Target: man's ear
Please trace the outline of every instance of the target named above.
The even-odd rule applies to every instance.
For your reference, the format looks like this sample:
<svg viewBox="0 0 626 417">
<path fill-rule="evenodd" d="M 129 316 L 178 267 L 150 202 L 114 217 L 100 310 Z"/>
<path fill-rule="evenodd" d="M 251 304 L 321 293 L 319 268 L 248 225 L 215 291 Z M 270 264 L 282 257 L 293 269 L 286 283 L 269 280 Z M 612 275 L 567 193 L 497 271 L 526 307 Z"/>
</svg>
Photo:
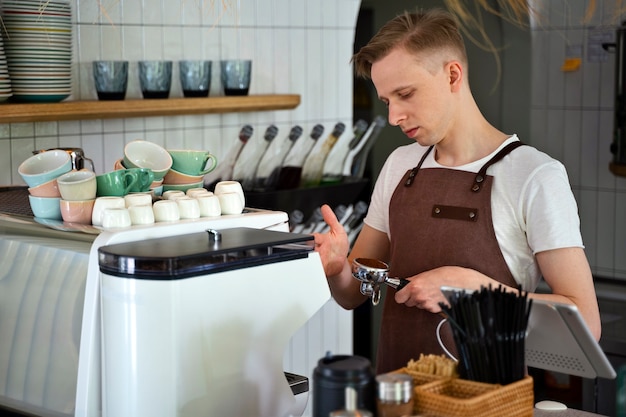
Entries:
<svg viewBox="0 0 626 417">
<path fill-rule="evenodd" d="M 464 74 L 462 65 L 457 61 L 450 61 L 446 66 L 446 71 L 449 78 L 450 86 L 452 91 L 458 91 L 463 83 L 463 76 Z"/>
</svg>

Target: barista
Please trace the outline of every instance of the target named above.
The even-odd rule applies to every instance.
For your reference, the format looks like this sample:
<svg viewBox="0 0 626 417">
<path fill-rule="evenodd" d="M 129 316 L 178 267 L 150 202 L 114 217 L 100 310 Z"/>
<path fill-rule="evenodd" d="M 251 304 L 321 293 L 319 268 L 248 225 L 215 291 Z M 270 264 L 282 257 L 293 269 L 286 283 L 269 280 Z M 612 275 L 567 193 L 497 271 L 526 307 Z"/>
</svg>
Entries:
<svg viewBox="0 0 626 417">
<path fill-rule="evenodd" d="M 512 291 L 519 287 L 526 291 L 534 291 L 543 276 L 553 294 L 531 294 L 535 298 L 576 305 L 596 339 L 600 338 L 601 327 L 591 272 L 584 251 L 576 205 L 564 167 L 561 163 L 532 147 L 522 144 L 516 135 L 502 132 L 485 119 L 473 98 L 468 81 L 467 55 L 457 24 L 448 12 L 434 9 L 400 15 L 388 22 L 353 58 L 357 75 L 371 79 L 381 100 L 387 105 L 389 123 L 398 127 L 416 143 L 398 147 L 387 159 L 376 182 L 364 226 L 350 253 L 347 235 L 328 205 L 321 207 L 329 232 L 315 235 L 316 249 L 320 254 L 333 297 L 344 308 L 353 310 L 367 299 L 359 290 L 360 282 L 351 276 L 352 260 L 359 257 L 379 259 L 390 264 L 389 276 L 406 278 L 411 282 L 399 291 L 386 291 L 377 358 L 377 374 L 400 368 L 421 354 L 443 354 L 436 336 L 437 326 L 441 320 L 439 303 L 446 301 L 440 289 L 443 285 L 472 289 L 502 284 Z M 449 348 L 454 346 L 449 329 L 442 342 Z"/>
</svg>

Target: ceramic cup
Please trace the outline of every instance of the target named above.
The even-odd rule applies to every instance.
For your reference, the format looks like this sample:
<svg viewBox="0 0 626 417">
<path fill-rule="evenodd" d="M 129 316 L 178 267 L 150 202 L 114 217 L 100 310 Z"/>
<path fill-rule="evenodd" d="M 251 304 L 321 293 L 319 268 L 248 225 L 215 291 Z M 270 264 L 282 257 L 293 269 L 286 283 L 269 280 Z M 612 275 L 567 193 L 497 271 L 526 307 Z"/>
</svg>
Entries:
<svg viewBox="0 0 626 417">
<path fill-rule="evenodd" d="M 67 200 L 74 200 L 79 201 L 92 200 L 96 198 L 97 188 L 96 174 L 92 171 L 84 169 L 77 171 L 71 171 L 60 176 L 57 179 L 58 186 L 62 199 Z"/>
<path fill-rule="evenodd" d="M 190 197 L 195 198 L 202 195 L 212 195 L 213 193 L 202 187 L 197 187 L 199 188 L 191 188 L 187 190 L 186 190 L 185 194 Z"/>
<path fill-rule="evenodd" d="M 245 196 L 241 184 L 237 181 L 219 181 L 215 186 L 214 190 L 214 194 L 218 195 L 225 193 L 232 193 L 232 192 L 236 193 L 240 196 L 241 202 L 243 207 L 245 207 Z"/>
<path fill-rule="evenodd" d="M 112 196 L 106 196 L 102 197 L 97 197 L 95 200 L 92 213 L 92 224 L 96 226 L 102 226 L 103 217 L 103 213 L 105 209 L 110 208 L 125 208 L 125 202 L 124 198 L 120 197 Z"/>
<path fill-rule="evenodd" d="M 220 61 L 221 79 L 222 86 L 224 91 L 224 95 L 229 96 L 243 96 L 248 95 L 250 83 L 252 61 L 250 60 L 232 59 L 234 60 L 224 60 Z"/>
<path fill-rule="evenodd" d="M 207 97 L 209 94 L 211 78 L 211 69 L 212 65 L 211 61 L 201 60 L 181 60 L 179 63 L 179 76 L 184 97 Z"/>
<path fill-rule="evenodd" d="M 203 181 L 203 175 L 195 176 L 184 174 L 180 172 L 173 169 L 170 169 L 163 179 L 163 184 L 170 185 L 179 185 L 194 184 Z"/>
<path fill-rule="evenodd" d="M 176 190 L 185 192 L 189 189 L 202 187 L 204 185 L 203 181 L 200 181 L 196 183 L 180 184 L 163 184 L 163 191 Z"/>
<path fill-rule="evenodd" d="M 155 221 L 155 219 L 152 205 L 135 205 L 128 207 L 128 209 L 132 225 L 140 225 L 153 224 Z"/>
<path fill-rule="evenodd" d="M 149 193 L 131 193 L 123 197 L 125 201 L 125 207 L 128 208 L 132 206 L 145 205 L 151 206 L 153 201 L 152 200 L 152 195 Z"/>
<path fill-rule="evenodd" d="M 60 199 L 60 209 L 63 220 L 69 222 L 83 224 L 91 224 L 93 208 L 95 203 L 95 197 L 94 199 L 84 200 L 68 200 Z"/>
<path fill-rule="evenodd" d="M 56 178 L 39 185 L 35 187 L 28 188 L 29 194 L 36 197 L 61 197 L 58 187 L 57 179 Z"/>
<path fill-rule="evenodd" d="M 163 190 L 163 185 L 158 185 L 160 186 L 151 187 L 150 191 L 155 197 L 159 197 L 162 196 Z"/>
<path fill-rule="evenodd" d="M 122 197 L 128 194 L 137 181 L 137 175 L 133 172 L 129 170 L 116 170 L 101 174 L 96 176 L 97 190 L 97 196 L 117 196 Z"/>
<path fill-rule="evenodd" d="M 201 217 L 216 217 L 221 215 L 221 208 L 219 200 L 219 197 L 211 193 L 212 194 L 200 195 L 195 197 L 198 202 Z"/>
<path fill-rule="evenodd" d="M 154 180 L 162 180 L 172 166 L 172 156 L 162 147 L 155 143 L 143 140 L 134 140 L 125 145 L 124 152 L 123 165 L 127 168 L 150 168 L 153 172 Z"/>
<path fill-rule="evenodd" d="M 128 209 L 124 207 L 125 208 L 108 208 L 104 209 L 102 216 L 102 227 L 105 229 L 113 229 L 124 228 L 128 227 L 132 225 Z"/>
<path fill-rule="evenodd" d="M 180 219 L 180 214 L 179 210 L 178 205 L 176 201 L 170 200 L 159 200 L 154 203 L 153 206 L 154 217 L 156 222 L 169 222 L 176 221 Z"/>
<path fill-rule="evenodd" d="M 183 197 L 186 195 L 184 191 L 178 190 L 167 190 L 169 191 L 164 191 L 162 194 L 162 198 L 167 200 L 179 198 Z"/>
<path fill-rule="evenodd" d="M 96 91 L 99 100 L 123 100 L 126 94 L 128 77 L 128 61 L 94 61 L 92 65 Z"/>
<path fill-rule="evenodd" d="M 182 219 L 194 219 L 200 217 L 200 210 L 199 205 L 197 200 L 187 196 L 178 198 L 175 200 L 178 205 L 181 220 Z"/>
<path fill-rule="evenodd" d="M 151 185 L 154 180 L 154 174 L 150 168 L 127 168 L 126 171 L 132 173 L 136 176 L 137 180 L 130 188 L 129 192 L 144 192 L 149 191 Z"/>
<path fill-rule="evenodd" d="M 208 174 L 216 168 L 217 164 L 217 158 L 208 151 L 201 150 L 173 149 L 168 150 L 172 158 L 172 164 L 171 169 L 190 176 L 202 176 Z"/>
<path fill-rule="evenodd" d="M 126 168 L 123 164 L 123 158 L 121 158 L 115 161 L 113 169 L 116 170 L 126 169 Z"/>
<path fill-rule="evenodd" d="M 234 192 L 229 192 L 225 193 L 217 194 L 221 209 L 221 213 L 226 215 L 231 214 L 241 214 L 244 207 L 242 203 L 241 199 L 238 193 Z"/>
<path fill-rule="evenodd" d="M 60 198 L 50 197 L 36 197 L 29 194 L 29 201 L 31 209 L 35 217 L 45 219 L 63 220 L 62 219 L 60 208 Z"/>
<path fill-rule="evenodd" d="M 56 149 L 36 154 L 31 156 L 21 163 L 18 168 L 18 172 L 29 187 L 35 187 L 58 177 L 63 174 L 72 170 L 72 163 L 70 155 L 65 151 Z"/>
<path fill-rule="evenodd" d="M 172 76 L 172 61 L 138 61 L 140 85 L 142 92 L 142 94 L 145 99 L 152 98 L 168 98 L 170 92 Z"/>
</svg>

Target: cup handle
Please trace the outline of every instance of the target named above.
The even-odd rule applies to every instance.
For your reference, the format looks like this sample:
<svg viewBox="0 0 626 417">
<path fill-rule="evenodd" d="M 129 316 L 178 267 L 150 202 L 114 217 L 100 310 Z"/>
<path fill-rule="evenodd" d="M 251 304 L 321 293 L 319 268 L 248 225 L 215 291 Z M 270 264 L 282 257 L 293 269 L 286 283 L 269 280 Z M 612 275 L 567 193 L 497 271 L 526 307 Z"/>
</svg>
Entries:
<svg viewBox="0 0 626 417">
<path fill-rule="evenodd" d="M 142 184 L 142 191 L 148 191 L 150 187 L 150 186 L 154 180 L 154 174 L 152 170 L 149 170 L 142 173 L 145 181 L 142 181 L 141 186 Z"/>
<path fill-rule="evenodd" d="M 133 187 L 134 187 L 137 182 L 139 178 L 138 177 L 134 172 L 127 171 L 124 173 L 124 177 L 125 183 L 126 185 L 124 194 L 128 194 Z M 130 182 L 129 183 L 128 178 L 131 178 Z"/>
<path fill-rule="evenodd" d="M 198 174 L 201 175 L 205 175 L 211 172 L 216 168 L 217 164 L 217 158 L 213 155 L 211 153 L 207 153 L 205 161 L 205 168 Z M 211 165 L 207 168 L 207 163 L 209 163 L 209 159 L 211 161 Z"/>
<path fill-rule="evenodd" d="M 84 157 L 82 158 L 83 162 L 83 168 L 85 168 L 84 166 L 85 164 L 85 160 L 90 166 L 90 170 L 93 172 L 95 172 L 95 167 L 93 162 L 92 159 Z"/>
</svg>

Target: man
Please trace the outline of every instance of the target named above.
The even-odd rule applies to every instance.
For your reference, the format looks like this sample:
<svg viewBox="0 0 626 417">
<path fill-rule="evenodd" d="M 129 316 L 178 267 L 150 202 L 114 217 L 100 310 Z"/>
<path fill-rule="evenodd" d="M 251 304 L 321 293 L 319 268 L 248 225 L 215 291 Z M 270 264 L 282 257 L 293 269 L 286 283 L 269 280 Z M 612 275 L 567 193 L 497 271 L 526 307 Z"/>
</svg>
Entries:
<svg viewBox="0 0 626 417">
<path fill-rule="evenodd" d="M 535 298 L 576 305 L 596 339 L 600 337 L 601 327 L 591 272 L 584 252 L 577 209 L 565 169 L 561 163 L 531 147 L 522 145 L 517 136 L 501 132 L 485 119 L 474 100 L 468 82 L 467 55 L 457 24 L 449 13 L 436 9 L 403 14 L 391 20 L 353 58 L 357 74 L 372 80 L 379 97 L 388 107 L 389 123 L 398 127 L 416 143 L 400 147 L 389 156 L 376 182 L 365 224 L 348 257 L 349 245 L 345 232 L 328 206 L 321 207 L 330 232 L 314 236 L 334 299 L 346 309 L 355 308 L 367 299 L 359 291 L 359 282 L 351 276 L 352 259 L 373 258 L 390 263 L 389 276 L 406 278 L 410 283 L 399 291 L 386 291 L 377 358 L 377 373 L 391 371 L 424 354 L 444 352 L 436 338 L 437 326 L 441 320 L 439 303 L 446 301 L 440 289 L 443 285 L 472 289 L 503 284 L 508 290 L 534 291 L 542 276 L 552 290 L 552 294 L 531 294 Z M 453 344 L 449 331 L 443 342 L 448 349 Z"/>
</svg>

